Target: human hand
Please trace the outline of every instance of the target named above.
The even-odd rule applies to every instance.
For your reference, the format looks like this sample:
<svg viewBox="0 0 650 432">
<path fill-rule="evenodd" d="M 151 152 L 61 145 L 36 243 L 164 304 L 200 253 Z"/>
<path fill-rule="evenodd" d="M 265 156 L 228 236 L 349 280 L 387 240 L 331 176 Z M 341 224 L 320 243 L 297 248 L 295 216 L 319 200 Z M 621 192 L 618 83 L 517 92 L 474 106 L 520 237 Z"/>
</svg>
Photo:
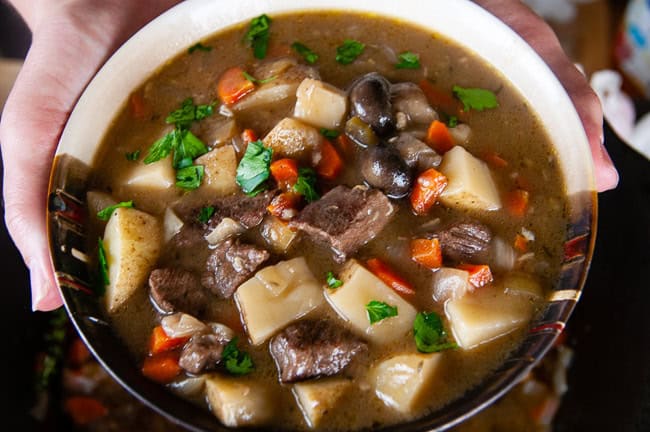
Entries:
<svg viewBox="0 0 650 432">
<path fill-rule="evenodd" d="M 519 0 L 473 0 L 478 4 L 496 16 L 518 33 L 540 56 L 548 65 L 562 84 L 569 95 L 583 123 L 590 147 L 594 164 L 597 190 L 601 192 L 615 188 L 618 183 L 618 173 L 611 160 L 603 144 L 604 139 L 603 130 L 603 113 L 599 99 L 589 85 L 586 79 L 565 54 L 553 30 L 537 15 Z"/>
<path fill-rule="evenodd" d="M 48 251 L 45 215 L 49 175 L 55 149 L 65 123 L 77 99 L 95 72 L 119 45 L 146 23 L 179 0 L 105 0 L 98 2 L 89 0 L 57 1 L 11 0 L 32 30 L 32 45 L 2 114 L 0 125 L 0 139 L 4 169 L 4 186 L 5 220 L 10 233 L 30 271 L 33 310 L 50 310 L 59 307 L 62 302 L 56 287 Z"/>
</svg>

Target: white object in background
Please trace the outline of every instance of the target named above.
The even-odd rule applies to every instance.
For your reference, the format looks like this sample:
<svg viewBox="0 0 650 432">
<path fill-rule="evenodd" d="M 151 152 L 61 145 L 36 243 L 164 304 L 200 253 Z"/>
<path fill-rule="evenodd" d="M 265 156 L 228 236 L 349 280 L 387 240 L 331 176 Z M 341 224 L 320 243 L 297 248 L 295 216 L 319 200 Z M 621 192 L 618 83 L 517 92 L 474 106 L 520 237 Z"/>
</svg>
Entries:
<svg viewBox="0 0 650 432">
<path fill-rule="evenodd" d="M 0 59 L 0 113 L 4 109 L 4 105 L 9 94 L 13 86 L 15 80 L 22 66 L 22 60 Z"/>
<path fill-rule="evenodd" d="M 574 20 L 577 14 L 577 4 L 592 2 L 594 0 L 524 0 L 524 2 L 540 16 L 547 20 L 562 23 L 566 23 Z"/>
</svg>

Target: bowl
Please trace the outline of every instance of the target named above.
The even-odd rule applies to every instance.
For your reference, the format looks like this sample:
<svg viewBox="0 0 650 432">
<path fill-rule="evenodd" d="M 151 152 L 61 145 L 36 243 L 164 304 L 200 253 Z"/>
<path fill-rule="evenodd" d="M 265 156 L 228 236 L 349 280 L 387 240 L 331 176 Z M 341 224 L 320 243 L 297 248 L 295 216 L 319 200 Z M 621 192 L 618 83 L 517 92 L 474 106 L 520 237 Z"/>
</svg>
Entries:
<svg viewBox="0 0 650 432">
<path fill-rule="evenodd" d="M 564 255 L 560 275 L 540 314 L 535 319 L 520 346 L 492 373 L 479 385 L 442 410 L 414 421 L 386 428 L 390 430 L 411 431 L 442 430 L 457 424 L 495 401 L 526 375 L 552 345 L 564 326 L 580 296 L 591 259 L 595 237 L 597 202 L 592 162 L 586 136 L 578 116 L 568 96 L 549 68 L 521 38 L 500 21 L 470 1 L 431 0 L 427 2 L 402 0 L 399 9 L 389 0 L 357 0 L 352 6 L 348 0 L 241 0 L 224 8 L 223 3 L 209 0 L 189 0 L 178 5 L 154 20 L 132 37 L 112 56 L 89 84 L 72 113 L 60 140 L 51 174 L 47 218 L 52 263 L 65 306 L 80 335 L 103 366 L 118 382 L 139 399 L 171 420 L 193 431 L 226 430 L 211 413 L 167 391 L 143 377 L 125 346 L 111 329 L 92 290 L 87 266 L 85 218 L 85 194 L 90 164 L 109 126 L 133 90 L 169 59 L 213 33 L 265 13 L 271 16 L 292 11 L 335 10 L 365 12 L 392 17 L 433 31 L 469 49 L 510 80 L 542 121 L 555 147 L 569 198 L 569 225 L 564 245 Z"/>
</svg>

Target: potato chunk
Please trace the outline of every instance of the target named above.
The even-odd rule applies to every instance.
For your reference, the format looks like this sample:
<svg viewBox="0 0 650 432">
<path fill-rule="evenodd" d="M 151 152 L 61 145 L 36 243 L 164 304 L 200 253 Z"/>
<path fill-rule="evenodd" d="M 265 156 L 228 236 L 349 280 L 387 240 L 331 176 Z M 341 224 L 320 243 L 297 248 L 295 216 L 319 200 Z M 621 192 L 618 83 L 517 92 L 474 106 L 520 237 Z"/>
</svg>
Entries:
<svg viewBox="0 0 650 432">
<path fill-rule="evenodd" d="M 344 284 L 334 291 L 327 290 L 325 294 L 328 301 L 340 316 L 351 324 L 353 328 L 365 337 L 376 343 L 385 344 L 406 336 L 412 327 L 416 313 L 415 309 L 378 278 L 355 260 L 350 260 L 346 266 L 340 277 Z M 370 325 L 366 305 L 373 300 L 383 302 L 391 306 L 396 306 L 399 314 Z"/>
<path fill-rule="evenodd" d="M 234 294 L 235 301 L 242 317 L 250 339 L 254 345 L 260 345 L 276 332 L 292 321 L 301 317 L 320 305 L 323 299 L 320 283 L 315 279 L 304 258 L 300 257 L 291 260 L 279 262 L 273 270 L 268 267 L 259 271 L 255 276 L 240 286 Z M 278 275 L 283 276 L 279 281 Z"/>
<path fill-rule="evenodd" d="M 268 423 L 273 417 L 275 409 L 273 399 L 270 392 L 261 383 L 216 375 L 212 375 L 205 380 L 206 396 L 211 410 L 225 426 L 231 427 L 250 426 L 259 426 Z"/>
<path fill-rule="evenodd" d="M 506 294 L 501 285 L 495 284 L 483 287 L 461 298 L 448 301 L 445 305 L 445 312 L 450 322 L 454 336 L 459 346 L 465 349 L 470 349 L 511 332 L 523 326 L 531 319 L 535 309 L 535 303 L 528 295 Z"/>
<path fill-rule="evenodd" d="M 294 116 L 314 126 L 325 128 L 334 129 L 339 127 L 347 110 L 347 98 L 346 93 L 333 86 L 318 80 L 307 78 L 300 85 L 296 92 L 297 99 L 294 111 Z"/>
<path fill-rule="evenodd" d="M 175 172 L 172 166 L 171 158 L 167 157 L 156 162 L 149 164 L 140 163 L 134 164 L 134 168 L 130 170 L 124 184 L 131 187 L 152 189 L 155 190 L 165 190 L 175 185 Z"/>
<path fill-rule="evenodd" d="M 266 136 L 263 141 L 265 147 L 273 148 L 274 158 L 280 158 L 284 157 L 293 158 L 315 165 L 319 161 L 312 158 L 319 156 L 323 138 L 318 130 L 297 120 L 289 118 L 285 118 L 278 123 Z"/>
<path fill-rule="evenodd" d="M 467 210 L 483 210 L 492 211 L 500 209 L 502 205 L 499 194 L 487 164 L 472 155 L 461 146 L 455 146 L 443 156 L 440 171 L 448 178 L 448 184 L 440 196 L 440 200 L 445 206 L 461 208 Z"/>
<path fill-rule="evenodd" d="M 441 358 L 441 354 L 405 354 L 395 356 L 381 362 L 373 369 L 372 374 L 376 394 L 386 405 L 390 406 L 403 413 L 409 413 L 417 410 L 423 401 L 425 394 L 425 389 L 430 387 Z"/>
<path fill-rule="evenodd" d="M 163 232 L 163 240 L 165 244 L 170 240 L 180 231 L 184 224 L 184 223 L 171 208 L 167 208 L 164 213 Z"/>
<path fill-rule="evenodd" d="M 310 428 L 316 428 L 324 416 L 333 409 L 340 398 L 352 386 L 352 381 L 345 378 L 332 378 L 334 379 L 311 380 L 293 385 L 292 391 L 307 423 Z"/>
<path fill-rule="evenodd" d="M 232 145 L 224 145 L 224 146 L 216 148 L 196 159 L 195 163 L 199 165 L 203 165 L 205 170 L 205 176 L 202 185 L 202 187 L 212 191 L 217 196 L 225 196 L 236 192 L 238 188 L 235 181 L 237 165 L 238 165 L 235 149 Z"/>
<path fill-rule="evenodd" d="M 121 306 L 133 295 L 135 291 L 143 287 L 160 254 L 162 238 L 162 226 L 158 219 L 144 212 L 131 208 L 118 208 L 111 217 L 106 226 L 103 240 L 107 258 L 109 283 L 106 288 L 105 300 L 109 313 L 114 312 Z"/>
</svg>

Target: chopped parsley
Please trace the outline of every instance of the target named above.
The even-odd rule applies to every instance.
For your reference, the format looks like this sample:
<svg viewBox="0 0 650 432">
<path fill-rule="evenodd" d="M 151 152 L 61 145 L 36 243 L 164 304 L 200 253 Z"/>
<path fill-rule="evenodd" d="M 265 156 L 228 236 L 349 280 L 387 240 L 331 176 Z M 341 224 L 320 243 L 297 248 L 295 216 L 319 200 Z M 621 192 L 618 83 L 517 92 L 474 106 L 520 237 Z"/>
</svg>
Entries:
<svg viewBox="0 0 650 432">
<path fill-rule="evenodd" d="M 370 324 L 375 324 L 375 323 L 390 317 L 398 316 L 398 310 L 396 306 L 392 306 L 380 301 L 372 300 L 366 305 L 366 309 L 368 317 Z"/>
<path fill-rule="evenodd" d="M 199 42 L 189 48 L 188 49 L 188 53 L 191 54 L 195 52 L 196 51 L 201 51 L 208 52 L 212 50 L 212 47 L 203 45 L 201 42 Z"/>
<path fill-rule="evenodd" d="M 265 79 L 261 79 L 261 80 L 254 77 L 245 71 L 242 72 L 242 73 L 245 79 L 255 84 L 255 83 L 260 84 L 265 84 L 274 80 L 278 77 L 275 75 Z"/>
<path fill-rule="evenodd" d="M 240 351 L 237 347 L 237 342 L 238 338 L 234 337 L 224 348 L 222 356 L 222 360 L 226 369 L 230 374 L 237 375 L 244 375 L 250 373 L 254 368 L 253 362 L 249 354 L 243 351 Z"/>
<path fill-rule="evenodd" d="M 325 128 L 320 128 L 320 133 L 325 137 L 329 139 L 333 139 L 337 138 L 340 134 L 340 132 L 339 131 Z"/>
<path fill-rule="evenodd" d="M 398 69 L 416 69 L 420 68 L 419 54 L 414 53 L 409 51 L 399 54 L 398 58 L 399 62 L 394 66 Z"/>
<path fill-rule="evenodd" d="M 192 165 L 192 161 L 199 156 L 208 152 L 208 150 L 204 143 L 188 130 L 175 130 L 176 134 L 175 135 L 176 144 L 174 146 L 173 163 L 173 167 L 178 170 Z"/>
<path fill-rule="evenodd" d="M 294 191 L 304 196 L 306 200 L 310 203 L 319 199 L 320 197 L 316 189 L 316 183 L 317 179 L 316 174 L 314 170 L 310 168 L 300 168 L 298 171 L 298 177 L 296 182 L 293 187 Z"/>
<path fill-rule="evenodd" d="M 176 131 L 174 130 L 156 141 L 150 148 L 146 157 L 143 162 L 147 164 L 153 163 L 165 158 L 169 155 L 173 148 L 175 138 L 174 136 Z"/>
<path fill-rule="evenodd" d="M 471 109 L 479 111 L 486 109 L 496 108 L 499 105 L 495 94 L 490 90 L 478 88 L 465 88 L 455 85 L 453 88 L 454 95 L 463 103 L 465 112 Z"/>
<path fill-rule="evenodd" d="M 452 115 L 452 116 L 449 117 L 448 122 L 448 126 L 451 128 L 453 128 L 457 126 L 458 124 L 458 119 L 457 117 Z"/>
<path fill-rule="evenodd" d="M 190 165 L 177 170 L 176 173 L 176 186 L 182 189 L 188 190 L 192 190 L 196 189 L 200 186 L 202 179 L 204 175 L 204 165 Z"/>
<path fill-rule="evenodd" d="M 125 153 L 125 158 L 129 161 L 136 161 L 139 159 L 141 151 L 139 150 L 137 150 L 133 152 L 129 152 Z"/>
<path fill-rule="evenodd" d="M 264 147 L 263 142 L 260 140 L 248 143 L 246 151 L 237 168 L 236 181 L 246 195 L 253 196 L 266 189 L 265 183 L 270 174 L 270 165 L 273 151 L 269 148 Z"/>
<path fill-rule="evenodd" d="M 333 289 L 339 288 L 339 287 L 343 285 L 343 282 L 335 277 L 332 271 L 328 271 L 326 274 L 326 281 L 328 288 Z"/>
<path fill-rule="evenodd" d="M 101 210 L 97 213 L 97 217 L 102 220 L 105 221 L 109 220 L 115 210 L 119 208 L 133 208 L 134 206 L 133 202 L 131 199 L 130 201 L 122 202 L 107 207 Z"/>
<path fill-rule="evenodd" d="M 166 118 L 166 123 L 176 125 L 177 127 L 186 128 L 190 126 L 193 121 L 199 121 L 213 114 L 214 112 L 214 103 L 203 105 L 195 105 L 192 97 L 185 99 L 182 103 L 180 108 L 171 112 Z"/>
<path fill-rule="evenodd" d="M 419 312 L 416 316 L 413 327 L 415 340 L 418 351 L 425 353 L 439 352 L 444 350 L 457 348 L 457 344 L 453 342 L 449 341 L 447 333 L 444 329 L 442 321 L 438 314 L 434 312 L 429 313 L 423 312 Z"/>
<path fill-rule="evenodd" d="M 271 19 L 266 15 L 264 14 L 252 19 L 248 30 L 244 38 L 248 42 L 249 42 L 253 50 L 254 57 L 258 59 L 264 59 L 266 56 L 269 40 Z"/>
<path fill-rule="evenodd" d="M 103 241 L 101 237 L 98 240 L 98 257 L 99 271 L 101 279 L 103 286 L 109 285 L 110 283 L 108 272 L 109 271 L 107 259 Z"/>
<path fill-rule="evenodd" d="M 212 206 L 206 206 L 202 208 L 201 209 L 197 218 L 201 223 L 207 223 L 213 215 L 216 209 Z"/>
<path fill-rule="evenodd" d="M 343 44 L 337 47 L 336 51 L 337 53 L 335 58 L 338 63 L 345 65 L 352 63 L 355 60 L 362 54 L 365 48 L 365 44 L 355 40 L 346 39 Z"/>
<path fill-rule="evenodd" d="M 319 58 L 318 54 L 317 54 L 305 45 L 301 43 L 296 41 L 291 46 L 291 48 L 304 58 L 305 61 L 310 64 L 314 64 Z"/>
</svg>

